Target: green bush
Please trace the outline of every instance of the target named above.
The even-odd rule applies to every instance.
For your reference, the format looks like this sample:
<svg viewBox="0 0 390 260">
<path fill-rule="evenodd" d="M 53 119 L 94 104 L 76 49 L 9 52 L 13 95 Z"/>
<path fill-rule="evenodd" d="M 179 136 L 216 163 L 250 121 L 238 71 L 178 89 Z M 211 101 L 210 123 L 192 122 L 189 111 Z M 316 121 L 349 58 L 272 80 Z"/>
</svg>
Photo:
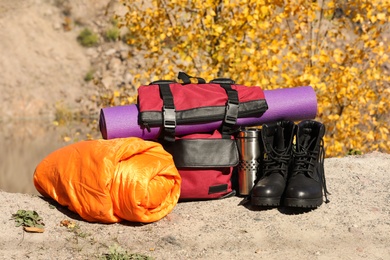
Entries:
<svg viewBox="0 0 390 260">
<path fill-rule="evenodd" d="M 82 46 L 87 47 L 91 47 L 96 46 L 99 40 L 99 36 L 95 33 L 90 30 L 91 29 L 86 28 L 82 30 L 77 38 L 78 41 Z"/>
<path fill-rule="evenodd" d="M 114 41 L 118 40 L 118 39 L 120 35 L 120 31 L 117 27 L 113 27 L 109 29 L 108 29 L 105 34 L 105 37 L 106 41 Z"/>
<path fill-rule="evenodd" d="M 85 81 L 88 82 L 92 80 L 93 80 L 94 76 L 94 72 L 95 71 L 92 70 L 88 71 L 84 78 Z"/>
<path fill-rule="evenodd" d="M 12 218 L 14 219 L 16 223 L 16 227 L 22 226 L 27 227 L 34 227 L 43 228 L 44 225 L 43 220 L 36 211 L 28 210 L 18 210 L 16 214 L 12 214 Z"/>
<path fill-rule="evenodd" d="M 153 260 L 153 258 L 152 257 L 141 254 L 135 253 L 129 253 L 126 251 L 123 252 L 123 250 L 121 247 L 117 246 L 114 246 L 110 247 L 110 252 L 106 254 L 102 255 L 101 259 L 104 260 Z"/>
</svg>

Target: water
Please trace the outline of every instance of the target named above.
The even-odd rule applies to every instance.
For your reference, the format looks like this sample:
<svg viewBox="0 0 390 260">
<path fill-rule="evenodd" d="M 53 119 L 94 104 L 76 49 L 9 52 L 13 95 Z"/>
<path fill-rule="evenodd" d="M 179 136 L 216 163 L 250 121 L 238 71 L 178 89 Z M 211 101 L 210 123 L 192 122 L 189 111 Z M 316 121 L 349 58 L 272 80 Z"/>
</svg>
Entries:
<svg viewBox="0 0 390 260">
<path fill-rule="evenodd" d="M 62 147 L 81 140 L 101 138 L 100 133 L 96 127 L 97 122 L 80 123 L 72 122 L 62 126 L 55 126 L 52 122 L 45 120 L 21 120 L 12 122 L 0 122 L 0 190 L 15 193 L 38 194 L 33 184 L 33 176 L 35 168 L 48 154 Z"/>
</svg>

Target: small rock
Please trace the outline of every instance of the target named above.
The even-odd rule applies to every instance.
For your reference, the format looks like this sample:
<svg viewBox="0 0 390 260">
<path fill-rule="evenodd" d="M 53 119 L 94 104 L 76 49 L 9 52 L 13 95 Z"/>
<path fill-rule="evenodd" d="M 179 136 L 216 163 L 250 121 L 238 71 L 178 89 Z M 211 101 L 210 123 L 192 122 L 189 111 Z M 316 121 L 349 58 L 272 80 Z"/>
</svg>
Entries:
<svg viewBox="0 0 390 260">
<path fill-rule="evenodd" d="M 54 22 L 53 27 L 55 30 L 60 30 L 62 28 L 62 24 L 60 23 L 55 23 Z"/>
<path fill-rule="evenodd" d="M 98 57 L 98 53 L 95 48 L 87 48 L 86 53 L 89 57 L 96 58 Z"/>
<path fill-rule="evenodd" d="M 112 58 L 109 63 L 108 66 L 109 69 L 114 71 L 118 71 L 120 68 L 121 67 L 121 63 L 122 63 L 120 59 L 116 58 Z"/>
<path fill-rule="evenodd" d="M 112 86 L 114 80 L 113 77 L 109 76 L 104 76 L 106 77 L 103 77 L 101 81 L 104 87 L 108 89 Z"/>
<path fill-rule="evenodd" d="M 116 50 L 112 48 L 112 49 L 107 50 L 105 53 L 106 56 L 110 56 L 116 53 Z"/>
<path fill-rule="evenodd" d="M 129 51 L 127 50 L 121 50 L 120 53 L 120 59 L 123 60 L 127 60 L 129 56 Z"/>
<path fill-rule="evenodd" d="M 133 77 L 132 74 L 127 71 L 126 71 L 123 76 L 123 79 L 125 83 L 128 83 L 133 81 Z"/>
<path fill-rule="evenodd" d="M 160 239 L 166 243 L 174 245 L 180 246 L 180 244 L 174 236 L 170 235 L 163 237 Z"/>
</svg>

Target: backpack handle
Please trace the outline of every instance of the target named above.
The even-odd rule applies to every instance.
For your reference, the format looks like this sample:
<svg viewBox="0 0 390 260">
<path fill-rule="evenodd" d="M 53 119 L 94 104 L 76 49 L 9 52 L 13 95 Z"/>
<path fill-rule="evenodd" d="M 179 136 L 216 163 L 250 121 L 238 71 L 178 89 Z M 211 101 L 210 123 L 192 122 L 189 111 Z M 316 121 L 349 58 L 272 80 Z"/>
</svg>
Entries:
<svg viewBox="0 0 390 260">
<path fill-rule="evenodd" d="M 235 84 L 235 81 L 229 78 L 217 78 L 212 80 L 211 79 L 210 83 L 221 84 L 231 84 L 231 85 Z"/>
<path fill-rule="evenodd" d="M 176 83 L 176 81 L 172 80 L 157 80 L 152 82 L 148 85 L 154 85 L 163 84 L 167 84 Z"/>
<path fill-rule="evenodd" d="M 187 74 L 183 72 L 179 72 L 178 75 L 178 79 L 182 80 L 184 85 L 186 84 L 190 84 L 191 82 L 191 78 L 196 79 L 197 79 L 198 84 L 204 84 L 207 82 L 202 78 L 198 77 L 194 77 Z"/>
</svg>

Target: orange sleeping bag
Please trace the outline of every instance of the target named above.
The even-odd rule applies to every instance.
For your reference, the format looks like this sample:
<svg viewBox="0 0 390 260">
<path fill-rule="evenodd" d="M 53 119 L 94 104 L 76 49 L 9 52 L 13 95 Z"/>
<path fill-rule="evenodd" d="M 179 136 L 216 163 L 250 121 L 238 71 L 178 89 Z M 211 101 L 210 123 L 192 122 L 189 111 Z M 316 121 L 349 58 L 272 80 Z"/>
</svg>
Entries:
<svg viewBox="0 0 390 260">
<path fill-rule="evenodd" d="M 124 220 L 147 223 L 156 221 L 167 215 L 177 204 L 180 193 L 181 179 L 170 154 L 165 151 L 159 143 L 144 140 L 137 138 L 117 138 L 119 139 L 83 141 L 64 147 L 48 155 L 37 167 L 34 174 L 34 184 L 39 193 L 46 197 L 51 197 L 60 204 L 79 214 L 84 219 L 91 222 L 114 223 Z"/>
</svg>

